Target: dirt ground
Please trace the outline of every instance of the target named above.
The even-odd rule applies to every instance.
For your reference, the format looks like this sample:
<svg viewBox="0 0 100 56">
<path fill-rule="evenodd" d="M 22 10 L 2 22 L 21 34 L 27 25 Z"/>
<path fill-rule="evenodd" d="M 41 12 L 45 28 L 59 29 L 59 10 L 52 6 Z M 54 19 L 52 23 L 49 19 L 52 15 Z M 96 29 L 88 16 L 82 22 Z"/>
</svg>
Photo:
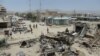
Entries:
<svg viewBox="0 0 100 56">
<path fill-rule="evenodd" d="M 37 28 L 31 28 L 33 29 L 33 33 L 26 33 L 26 34 L 22 32 L 21 34 L 19 33 L 14 34 L 12 35 L 12 39 L 9 37 L 8 43 L 12 43 L 16 42 L 14 43 L 21 41 L 29 39 L 38 38 L 40 38 L 38 37 L 42 34 L 46 35 L 44 34 L 47 34 L 47 28 L 48 28 L 50 33 L 58 34 L 56 33 L 59 32 L 65 31 L 66 27 L 67 28 L 70 30 L 74 29 L 73 28 L 73 26 L 51 26 L 41 25 L 37 23 L 33 23 L 33 24 L 37 24 L 38 25 Z M 4 50 L 2 50 L 2 52 L 9 53 L 11 53 L 11 56 L 16 56 L 17 53 L 21 51 L 21 52 L 25 53 L 26 56 L 39 56 L 39 53 L 37 53 L 39 50 L 39 43 L 35 44 L 31 47 L 29 48 L 20 48 L 20 45 L 18 44 L 11 45 L 10 47 Z M 31 22 L 31 24 L 32 24 L 32 23 Z"/>
<path fill-rule="evenodd" d="M 12 43 L 16 42 L 14 43 L 21 41 L 30 39 L 39 38 L 40 35 L 43 34 L 45 34 L 43 35 L 47 34 L 47 28 L 48 28 L 50 33 L 57 34 L 57 32 L 61 32 L 65 31 L 66 27 L 67 28 L 71 31 L 70 32 L 74 30 L 74 26 L 73 25 L 67 26 L 69 25 L 61 26 L 51 26 L 41 25 L 38 23 L 30 23 L 32 24 L 36 24 L 39 26 L 36 28 L 31 28 L 33 29 L 33 33 L 22 33 L 24 32 L 20 33 L 22 34 L 18 33 L 12 35 L 12 39 L 9 37 L 8 43 Z M 9 46 L 9 48 L 4 49 L 3 48 L 1 52 L 0 50 L 0 53 L 5 52 L 6 53 L 10 53 L 11 55 L 12 56 L 18 56 L 16 55 L 20 52 L 22 52 L 27 56 L 39 56 L 40 55 L 39 50 L 40 52 L 40 44 L 38 41 L 35 45 L 34 43 L 33 46 L 28 48 L 20 48 L 20 44 L 14 44 Z M 99 56 L 97 54 L 93 54 L 89 55 L 86 49 L 78 47 L 77 43 L 76 45 L 75 43 L 72 47 L 82 52 L 84 52 L 82 53 L 81 54 L 81 55 L 86 56 Z M 85 53 L 86 54 L 88 55 L 84 55 L 82 54 Z"/>
</svg>

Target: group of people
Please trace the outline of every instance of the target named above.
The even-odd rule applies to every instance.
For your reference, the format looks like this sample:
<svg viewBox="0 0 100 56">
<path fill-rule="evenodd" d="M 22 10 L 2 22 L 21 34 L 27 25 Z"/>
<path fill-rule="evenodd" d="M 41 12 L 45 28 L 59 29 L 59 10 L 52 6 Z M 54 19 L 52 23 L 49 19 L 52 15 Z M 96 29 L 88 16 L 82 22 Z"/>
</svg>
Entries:
<svg viewBox="0 0 100 56">
<path fill-rule="evenodd" d="M 39 25 L 35 24 L 34 23 L 33 28 L 37 28 L 38 26 Z"/>
<path fill-rule="evenodd" d="M 32 25 L 34 26 L 32 27 L 31 23 L 29 26 L 31 34 L 32 32 L 33 34 L 33 28 L 38 28 L 38 25 L 36 24 Z"/>
</svg>

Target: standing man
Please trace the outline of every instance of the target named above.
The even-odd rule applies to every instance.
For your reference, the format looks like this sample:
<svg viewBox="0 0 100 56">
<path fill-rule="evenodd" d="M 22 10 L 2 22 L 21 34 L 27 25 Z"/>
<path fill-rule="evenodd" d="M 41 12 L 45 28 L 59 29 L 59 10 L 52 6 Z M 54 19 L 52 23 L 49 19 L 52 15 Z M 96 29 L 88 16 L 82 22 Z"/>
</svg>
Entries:
<svg viewBox="0 0 100 56">
<path fill-rule="evenodd" d="M 31 33 L 33 33 L 32 30 L 33 32 L 31 25 L 29 25 L 29 27 L 31 31 Z"/>
<path fill-rule="evenodd" d="M 69 33 L 69 31 L 67 27 L 65 31 L 67 33 Z"/>
<path fill-rule="evenodd" d="M 36 23 L 36 29 L 38 27 Z"/>
<path fill-rule="evenodd" d="M 47 33 L 49 33 L 49 28 L 47 28 Z"/>
<path fill-rule="evenodd" d="M 12 40 L 12 31 L 9 31 L 9 34 Z"/>
<path fill-rule="evenodd" d="M 33 23 L 33 28 L 35 28 L 35 25 Z"/>
</svg>

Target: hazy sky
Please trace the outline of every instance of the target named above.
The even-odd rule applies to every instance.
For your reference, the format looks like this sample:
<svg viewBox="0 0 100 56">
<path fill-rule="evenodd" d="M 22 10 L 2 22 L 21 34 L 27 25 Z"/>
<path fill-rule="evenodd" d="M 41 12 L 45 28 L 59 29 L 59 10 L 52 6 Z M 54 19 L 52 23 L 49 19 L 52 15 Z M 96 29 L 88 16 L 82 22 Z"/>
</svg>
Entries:
<svg viewBox="0 0 100 56">
<path fill-rule="evenodd" d="M 66 11 L 69 10 L 84 10 L 97 11 L 99 10 L 100 12 L 100 0 L 41 0 L 42 2 L 42 9 L 53 9 L 66 10 Z M 28 11 L 29 9 L 29 2 L 28 1 L 30 0 L 0 0 L 0 3 L 4 5 L 7 9 L 9 11 Z M 39 8 L 39 0 L 32 0 L 31 5 L 32 3 L 32 10 L 40 9 Z"/>
</svg>

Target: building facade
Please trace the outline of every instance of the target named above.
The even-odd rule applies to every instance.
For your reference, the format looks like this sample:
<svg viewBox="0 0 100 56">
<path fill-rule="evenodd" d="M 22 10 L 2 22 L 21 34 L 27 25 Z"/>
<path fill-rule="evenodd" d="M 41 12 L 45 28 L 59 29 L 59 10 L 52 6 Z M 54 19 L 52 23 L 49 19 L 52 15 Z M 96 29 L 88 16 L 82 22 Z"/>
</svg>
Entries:
<svg viewBox="0 0 100 56">
<path fill-rule="evenodd" d="M 6 8 L 1 5 L 0 6 L 0 17 L 3 16 L 7 15 L 6 14 Z"/>
</svg>

